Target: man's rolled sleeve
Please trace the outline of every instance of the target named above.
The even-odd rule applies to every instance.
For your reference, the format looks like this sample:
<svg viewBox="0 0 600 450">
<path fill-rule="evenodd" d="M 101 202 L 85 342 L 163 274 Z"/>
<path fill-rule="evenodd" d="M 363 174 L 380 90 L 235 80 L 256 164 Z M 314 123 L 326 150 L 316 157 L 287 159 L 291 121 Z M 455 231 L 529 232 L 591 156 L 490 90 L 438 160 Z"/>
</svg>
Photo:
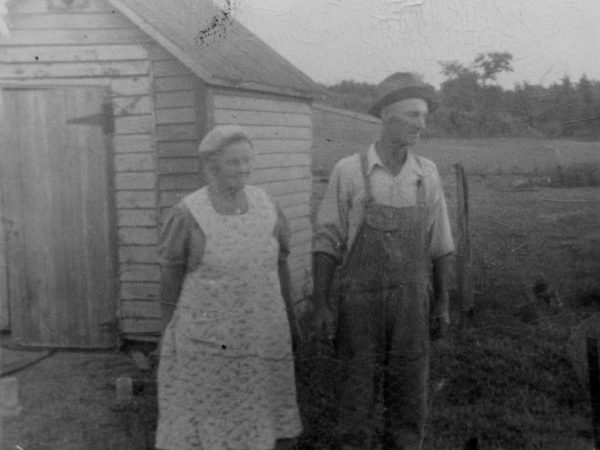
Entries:
<svg viewBox="0 0 600 450">
<path fill-rule="evenodd" d="M 447 208 L 445 197 L 440 183 L 439 183 L 433 210 L 433 221 L 431 235 L 430 258 L 433 260 L 449 254 L 455 250 Z"/>
<path fill-rule="evenodd" d="M 341 173 L 339 164 L 334 167 L 331 174 L 327 189 L 318 211 L 313 242 L 313 252 L 325 252 L 335 257 L 338 261 L 342 260 L 346 244 L 348 232 L 348 221 L 347 214 L 348 210 L 347 197 L 342 181 Z"/>
</svg>

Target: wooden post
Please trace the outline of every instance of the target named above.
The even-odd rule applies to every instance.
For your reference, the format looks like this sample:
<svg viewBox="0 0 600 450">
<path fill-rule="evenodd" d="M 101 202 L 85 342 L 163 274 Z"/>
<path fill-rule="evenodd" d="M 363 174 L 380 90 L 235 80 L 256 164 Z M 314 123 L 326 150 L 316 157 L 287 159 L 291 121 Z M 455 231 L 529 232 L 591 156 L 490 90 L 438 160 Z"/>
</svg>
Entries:
<svg viewBox="0 0 600 450">
<path fill-rule="evenodd" d="M 589 379 L 591 399 L 593 418 L 593 427 L 595 443 L 595 448 L 600 450 L 600 386 L 599 371 L 598 352 L 597 339 L 589 336 L 586 341 L 588 368 Z"/>
<path fill-rule="evenodd" d="M 9 329 L 9 306 L 8 283 L 7 272 L 8 274 L 7 257 L 6 240 L 10 231 L 10 222 L 3 212 L 2 186 L 0 182 L 0 330 Z M 3 98 L 3 93 L 1 88 L 0 90 L 0 120 L 4 121 Z M 0 181 L 2 178 L 2 164 L 5 162 L 0 162 Z M 6 145 L 3 141 L 0 145 Z"/>
<path fill-rule="evenodd" d="M 457 238 L 456 269 L 457 289 L 461 304 L 461 310 L 460 323 L 461 327 L 468 327 L 472 325 L 473 317 L 473 298 L 472 281 L 471 250 L 469 230 L 469 199 L 467 177 L 463 165 L 460 163 L 455 164 L 456 174 L 457 204 Z"/>
</svg>

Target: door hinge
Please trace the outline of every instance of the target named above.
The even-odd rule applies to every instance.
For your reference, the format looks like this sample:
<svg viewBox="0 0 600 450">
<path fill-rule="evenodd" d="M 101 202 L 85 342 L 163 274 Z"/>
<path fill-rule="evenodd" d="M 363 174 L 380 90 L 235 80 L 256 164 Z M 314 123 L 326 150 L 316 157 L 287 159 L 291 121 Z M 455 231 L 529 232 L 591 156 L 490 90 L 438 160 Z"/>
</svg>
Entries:
<svg viewBox="0 0 600 450">
<path fill-rule="evenodd" d="M 113 134 L 115 130 L 114 118 L 114 114 L 112 104 L 108 102 L 104 102 L 102 106 L 102 112 L 100 113 L 75 118 L 67 120 L 66 124 L 74 124 L 97 125 L 102 127 L 105 134 Z"/>
</svg>

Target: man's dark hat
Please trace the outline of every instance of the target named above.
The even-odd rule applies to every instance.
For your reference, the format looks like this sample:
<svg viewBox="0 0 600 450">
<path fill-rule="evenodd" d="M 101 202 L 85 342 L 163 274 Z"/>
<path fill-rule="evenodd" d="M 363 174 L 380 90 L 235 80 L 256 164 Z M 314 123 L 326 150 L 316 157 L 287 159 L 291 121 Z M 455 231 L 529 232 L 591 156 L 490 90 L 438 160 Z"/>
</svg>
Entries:
<svg viewBox="0 0 600 450">
<path fill-rule="evenodd" d="M 384 79 L 378 86 L 379 98 L 367 112 L 371 115 L 380 118 L 381 110 L 386 106 L 405 99 L 414 98 L 420 98 L 425 100 L 428 104 L 429 112 L 435 111 L 439 104 L 435 91 L 433 87 L 423 82 L 420 77 L 412 73 L 406 72 L 397 72 Z"/>
</svg>

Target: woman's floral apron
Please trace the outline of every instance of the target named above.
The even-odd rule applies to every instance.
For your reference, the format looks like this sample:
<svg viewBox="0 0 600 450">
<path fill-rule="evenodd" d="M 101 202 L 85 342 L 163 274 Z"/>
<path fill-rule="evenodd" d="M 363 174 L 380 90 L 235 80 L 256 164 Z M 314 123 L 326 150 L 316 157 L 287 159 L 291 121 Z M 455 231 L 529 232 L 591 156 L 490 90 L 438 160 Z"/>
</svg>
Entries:
<svg viewBox="0 0 600 450">
<path fill-rule="evenodd" d="M 249 209 L 244 215 L 221 215 L 216 212 L 209 201 L 206 188 L 187 196 L 184 201 L 204 233 L 206 241 L 202 264 L 193 272 L 186 275 L 177 308 L 163 338 L 158 375 L 159 397 L 159 421 L 157 430 L 156 447 L 167 450 L 209 450 L 232 449 L 266 450 L 274 447 L 276 439 L 294 437 L 301 433 L 301 424 L 297 405 L 291 339 L 284 301 L 281 295 L 277 266 L 279 246 L 273 232 L 276 221 L 276 209 L 266 194 L 257 187 L 245 186 Z"/>
</svg>

